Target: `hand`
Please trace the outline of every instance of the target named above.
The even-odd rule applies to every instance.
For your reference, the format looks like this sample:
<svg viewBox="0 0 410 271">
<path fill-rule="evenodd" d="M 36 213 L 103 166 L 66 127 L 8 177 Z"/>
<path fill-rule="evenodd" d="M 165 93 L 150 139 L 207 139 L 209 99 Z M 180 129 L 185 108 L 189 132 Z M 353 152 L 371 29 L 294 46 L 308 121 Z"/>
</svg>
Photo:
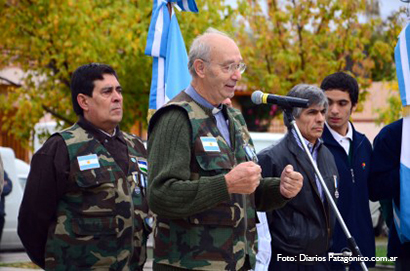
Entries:
<svg viewBox="0 0 410 271">
<path fill-rule="evenodd" d="M 232 169 L 229 173 L 225 175 L 225 178 L 229 193 L 248 194 L 253 193 L 260 183 L 261 175 L 262 170 L 260 166 L 253 162 L 246 162 L 238 165 Z"/>
<path fill-rule="evenodd" d="M 293 170 L 293 166 L 289 164 L 289 165 L 286 166 L 282 172 L 281 176 L 280 189 L 282 196 L 289 199 L 294 197 L 298 194 L 301 189 L 303 185 L 303 177 L 300 173 Z"/>
</svg>

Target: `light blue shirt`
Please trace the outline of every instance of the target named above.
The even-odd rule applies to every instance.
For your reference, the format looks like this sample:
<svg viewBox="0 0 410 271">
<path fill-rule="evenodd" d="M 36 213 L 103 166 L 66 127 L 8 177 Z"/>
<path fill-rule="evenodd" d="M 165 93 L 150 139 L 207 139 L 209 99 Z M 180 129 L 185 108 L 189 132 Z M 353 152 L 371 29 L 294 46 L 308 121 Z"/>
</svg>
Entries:
<svg viewBox="0 0 410 271">
<path fill-rule="evenodd" d="M 229 146 L 231 146 L 229 131 L 229 120 L 226 120 L 224 116 L 222 111 L 223 105 L 221 104 L 217 107 L 215 107 L 200 95 L 197 92 L 192 86 L 193 85 L 189 85 L 185 91 L 185 93 L 189 95 L 194 101 L 203 106 L 212 110 L 212 112 L 216 119 L 217 125 L 217 127 L 222 135 Z"/>
<path fill-rule="evenodd" d="M 315 145 L 314 145 L 304 138 L 303 138 L 312 156 L 314 162 L 317 168 L 317 162 L 318 150 L 321 144 L 323 144 L 323 142 L 321 138 L 318 139 Z M 322 201 L 322 203 L 325 199 L 325 197 L 322 186 L 317 175 L 315 174 L 315 183 L 316 183 L 319 194 Z M 305 150 L 304 149 L 301 143 L 298 138 L 295 130 L 293 129 L 292 128 L 292 132 L 294 136 L 299 147 L 303 150 Z"/>
</svg>

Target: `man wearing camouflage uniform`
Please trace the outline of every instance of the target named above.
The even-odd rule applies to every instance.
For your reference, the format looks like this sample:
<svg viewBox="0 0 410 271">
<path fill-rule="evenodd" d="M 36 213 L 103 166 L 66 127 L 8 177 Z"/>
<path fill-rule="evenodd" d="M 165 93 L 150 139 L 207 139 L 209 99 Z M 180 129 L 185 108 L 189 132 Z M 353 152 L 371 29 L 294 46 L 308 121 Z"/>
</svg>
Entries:
<svg viewBox="0 0 410 271">
<path fill-rule="evenodd" d="M 34 263 L 47 270 L 142 270 L 146 257 L 146 243 L 150 228 L 148 224 L 148 211 L 145 188 L 147 171 L 146 150 L 139 137 L 120 131 L 118 124 L 122 118 L 122 107 L 123 103 L 122 90 L 114 70 L 108 65 L 92 63 L 78 68 L 72 76 L 71 89 L 74 110 L 79 117 L 78 122 L 71 127 L 53 135 L 33 157 L 19 216 L 18 232 L 29 256 Z"/>
<path fill-rule="evenodd" d="M 280 207 L 299 192 L 302 185 L 302 176 L 289 165 L 283 170 L 281 178 L 269 178 L 261 179 L 261 169 L 255 162 L 256 157 L 253 146 L 242 115 L 239 111 L 222 104 L 225 99 L 233 97 L 235 84 L 241 79 L 241 74 L 245 69 L 239 49 L 233 40 L 224 34 L 215 30 L 211 30 L 193 40 L 189 56 L 189 68 L 193 78 L 190 86 L 153 115 L 149 125 L 148 158 L 150 165 L 148 194 L 149 204 L 153 212 L 157 214 L 154 230 L 154 270 L 247 270 L 255 267 L 255 255 L 257 251 L 256 222 L 256 210 L 267 210 Z"/>
</svg>

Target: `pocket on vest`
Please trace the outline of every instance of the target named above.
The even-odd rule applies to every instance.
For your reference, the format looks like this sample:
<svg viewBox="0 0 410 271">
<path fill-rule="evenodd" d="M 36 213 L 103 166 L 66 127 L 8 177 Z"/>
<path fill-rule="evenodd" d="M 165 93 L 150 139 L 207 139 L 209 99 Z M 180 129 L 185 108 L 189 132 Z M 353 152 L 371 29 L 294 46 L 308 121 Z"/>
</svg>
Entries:
<svg viewBox="0 0 410 271">
<path fill-rule="evenodd" d="M 232 169 L 233 166 L 228 155 L 224 153 L 220 153 L 202 152 L 204 153 L 199 153 L 196 155 L 196 159 L 198 163 L 202 170 L 207 171 L 213 171 L 228 170 Z"/>
<path fill-rule="evenodd" d="M 75 180 L 77 185 L 80 189 L 80 194 L 71 197 L 72 204 L 77 205 L 77 207 L 75 207 L 79 212 L 88 217 L 99 217 L 113 215 L 115 212 L 116 206 L 115 201 L 116 193 L 115 184 L 110 177 L 97 177 L 103 174 L 89 175 L 90 174 L 85 175 L 82 171 L 75 176 Z"/>
<path fill-rule="evenodd" d="M 190 223 L 197 225 L 222 226 L 229 226 L 233 227 L 239 220 L 240 213 L 240 209 L 232 204 L 228 202 L 224 202 L 211 209 L 197 214 L 191 215 L 188 219 Z"/>
<path fill-rule="evenodd" d="M 80 188 L 91 188 L 96 187 L 102 185 L 100 184 L 110 183 L 114 184 L 115 181 L 113 172 L 109 172 L 112 171 L 112 167 L 101 167 L 103 168 L 98 168 L 81 171 L 78 172 L 75 176 L 75 180 L 77 184 Z"/>
<path fill-rule="evenodd" d="M 95 236 L 112 235 L 116 235 L 116 223 L 114 217 L 80 217 L 78 218 L 73 218 L 72 223 L 72 229 L 75 234 L 79 236 Z"/>
</svg>

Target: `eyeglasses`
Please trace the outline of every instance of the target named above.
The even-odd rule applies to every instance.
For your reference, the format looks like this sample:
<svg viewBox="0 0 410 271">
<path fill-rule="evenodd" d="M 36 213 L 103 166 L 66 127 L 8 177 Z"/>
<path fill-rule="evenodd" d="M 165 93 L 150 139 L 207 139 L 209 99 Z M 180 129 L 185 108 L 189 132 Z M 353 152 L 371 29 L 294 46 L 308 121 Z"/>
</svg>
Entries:
<svg viewBox="0 0 410 271">
<path fill-rule="evenodd" d="M 220 65 L 222 67 L 222 71 L 225 73 L 231 73 L 231 74 L 235 72 L 235 71 L 239 71 L 241 74 L 245 71 L 247 66 L 246 65 L 244 62 L 241 62 L 237 63 L 232 63 L 228 65 L 217 64 Z M 202 61 L 212 64 L 212 62 L 205 60 L 202 59 Z"/>
</svg>

